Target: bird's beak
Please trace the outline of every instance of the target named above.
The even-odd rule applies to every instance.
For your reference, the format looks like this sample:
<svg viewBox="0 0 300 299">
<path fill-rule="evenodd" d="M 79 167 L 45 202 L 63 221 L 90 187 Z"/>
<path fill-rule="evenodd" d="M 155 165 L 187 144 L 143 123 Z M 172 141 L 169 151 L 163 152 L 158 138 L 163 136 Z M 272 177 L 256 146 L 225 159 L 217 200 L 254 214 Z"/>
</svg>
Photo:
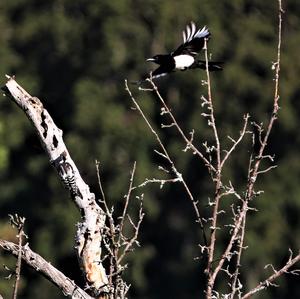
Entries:
<svg viewBox="0 0 300 299">
<path fill-rule="evenodd" d="M 149 58 L 145 60 L 149 62 L 154 62 L 156 60 L 153 58 Z"/>
</svg>

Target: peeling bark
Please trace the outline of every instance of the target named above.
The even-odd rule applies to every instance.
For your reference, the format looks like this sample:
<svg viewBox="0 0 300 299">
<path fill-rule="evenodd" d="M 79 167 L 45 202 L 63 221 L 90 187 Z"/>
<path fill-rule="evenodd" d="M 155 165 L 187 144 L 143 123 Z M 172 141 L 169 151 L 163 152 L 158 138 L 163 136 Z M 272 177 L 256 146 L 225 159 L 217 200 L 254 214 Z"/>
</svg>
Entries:
<svg viewBox="0 0 300 299">
<path fill-rule="evenodd" d="M 8 80 L 4 88 L 2 88 L 7 96 L 8 96 L 23 110 L 35 129 L 43 147 L 49 158 L 51 163 L 56 170 L 60 178 L 70 193 L 71 197 L 80 211 L 82 216 L 81 221 L 77 225 L 77 229 L 75 241 L 75 247 L 79 262 L 91 292 L 95 297 L 107 292 L 108 279 L 104 268 L 101 262 L 101 252 L 102 230 L 105 224 L 106 217 L 104 212 L 97 203 L 95 199 L 95 194 L 91 192 L 89 187 L 82 178 L 63 141 L 63 132 L 55 124 L 49 113 L 44 107 L 42 103 L 37 97 L 33 97 L 16 82 L 14 77 L 7 76 Z"/>
</svg>

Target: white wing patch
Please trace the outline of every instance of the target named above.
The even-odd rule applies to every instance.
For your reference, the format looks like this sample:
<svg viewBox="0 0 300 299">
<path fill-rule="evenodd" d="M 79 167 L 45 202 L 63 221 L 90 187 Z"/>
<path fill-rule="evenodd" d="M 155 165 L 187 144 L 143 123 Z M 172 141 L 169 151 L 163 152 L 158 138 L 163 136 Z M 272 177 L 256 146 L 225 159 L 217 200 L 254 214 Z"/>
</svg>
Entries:
<svg viewBox="0 0 300 299">
<path fill-rule="evenodd" d="M 192 39 L 197 38 L 203 38 L 209 35 L 209 31 L 205 26 L 197 31 L 196 30 L 196 26 L 194 22 L 191 22 L 190 25 L 187 25 L 185 31 L 183 31 L 183 42 L 186 43 L 191 41 Z"/>
<path fill-rule="evenodd" d="M 194 56 L 188 55 L 182 54 L 184 55 L 179 55 L 174 57 L 175 63 L 175 68 L 180 70 L 184 70 L 191 66 L 194 62 L 195 61 L 193 57 Z"/>
<path fill-rule="evenodd" d="M 151 77 L 154 79 L 165 76 L 169 73 L 160 73 L 162 74 L 154 75 Z"/>
</svg>

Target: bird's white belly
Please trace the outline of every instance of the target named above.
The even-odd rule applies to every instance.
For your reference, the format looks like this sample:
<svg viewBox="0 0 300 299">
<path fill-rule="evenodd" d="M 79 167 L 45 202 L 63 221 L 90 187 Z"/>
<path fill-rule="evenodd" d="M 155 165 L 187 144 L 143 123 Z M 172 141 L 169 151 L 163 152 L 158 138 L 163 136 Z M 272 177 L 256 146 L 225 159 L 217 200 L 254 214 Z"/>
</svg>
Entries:
<svg viewBox="0 0 300 299">
<path fill-rule="evenodd" d="M 183 54 L 184 55 L 179 55 L 174 57 L 175 63 L 176 70 L 177 69 L 183 70 L 191 66 L 194 62 L 194 58 L 192 56 Z"/>
</svg>

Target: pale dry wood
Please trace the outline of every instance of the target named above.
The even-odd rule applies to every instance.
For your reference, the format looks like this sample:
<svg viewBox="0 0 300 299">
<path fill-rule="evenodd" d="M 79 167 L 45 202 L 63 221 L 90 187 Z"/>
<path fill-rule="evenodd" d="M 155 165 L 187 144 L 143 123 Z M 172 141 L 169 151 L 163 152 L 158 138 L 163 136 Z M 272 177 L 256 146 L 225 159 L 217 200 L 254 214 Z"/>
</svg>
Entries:
<svg viewBox="0 0 300 299">
<path fill-rule="evenodd" d="M 65 186 L 70 192 L 71 196 L 81 213 L 82 217 L 81 222 L 77 224 L 76 241 L 76 249 L 78 258 L 85 277 L 92 293 L 98 295 L 106 291 L 106 286 L 108 282 L 106 272 L 101 262 L 101 250 L 102 232 L 105 222 L 105 214 L 96 202 L 94 193 L 91 193 L 89 187 L 83 180 L 63 141 L 63 132 L 55 124 L 52 118 L 39 99 L 32 96 L 26 91 L 16 82 L 14 77 L 7 76 L 8 80 L 4 88 L 2 88 L 7 96 L 8 96 L 23 110 L 35 129 L 42 145 L 51 162 Z"/>
<path fill-rule="evenodd" d="M 16 258 L 21 251 L 22 260 L 36 271 L 40 273 L 44 276 L 50 281 L 61 289 L 64 294 L 70 298 L 77 299 L 91 299 L 93 298 L 80 288 L 76 284 L 48 262 L 44 259 L 38 254 L 31 250 L 28 245 L 20 246 L 14 243 L 4 240 L 0 239 L 0 247 L 4 250 L 16 256 Z"/>
</svg>

